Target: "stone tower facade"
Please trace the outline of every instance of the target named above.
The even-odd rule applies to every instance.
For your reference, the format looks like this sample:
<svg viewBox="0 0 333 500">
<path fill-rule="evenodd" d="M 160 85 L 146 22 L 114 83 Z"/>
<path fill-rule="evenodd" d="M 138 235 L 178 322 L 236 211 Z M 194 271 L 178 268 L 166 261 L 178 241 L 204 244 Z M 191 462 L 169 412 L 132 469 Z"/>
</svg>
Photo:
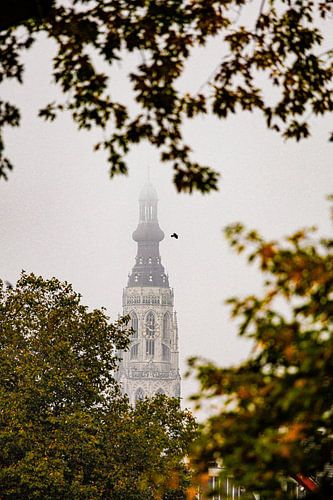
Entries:
<svg viewBox="0 0 333 500">
<path fill-rule="evenodd" d="M 128 396 L 131 404 L 135 405 L 136 400 L 152 396 L 159 393 L 174 397 L 180 397 L 180 385 L 177 318 L 174 309 L 174 298 L 173 291 L 170 287 L 168 277 L 162 265 L 159 250 L 159 243 L 164 239 L 164 234 L 158 225 L 157 210 L 158 201 L 156 191 L 149 181 L 141 191 L 139 199 L 139 224 L 132 237 L 137 243 L 137 253 L 134 266 L 129 276 L 127 286 L 123 292 L 123 313 L 130 316 L 133 333 L 129 350 L 121 353 L 122 359 L 117 376 L 123 390 Z"/>
</svg>

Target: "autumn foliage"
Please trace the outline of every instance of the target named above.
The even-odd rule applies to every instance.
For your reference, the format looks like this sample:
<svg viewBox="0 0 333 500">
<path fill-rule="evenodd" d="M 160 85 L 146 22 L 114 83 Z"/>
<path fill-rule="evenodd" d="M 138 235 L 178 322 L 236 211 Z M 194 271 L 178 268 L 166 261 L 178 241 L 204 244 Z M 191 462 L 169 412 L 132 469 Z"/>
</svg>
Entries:
<svg viewBox="0 0 333 500">
<path fill-rule="evenodd" d="M 286 479 L 301 474 L 305 477 L 314 477 L 319 485 L 316 498 L 331 498 L 332 488 L 329 471 L 332 466 L 332 445 L 333 423 L 332 401 L 333 351 L 333 240 L 326 238 L 315 238 L 313 229 L 301 230 L 282 241 L 265 242 L 255 231 L 248 231 L 239 223 L 226 229 L 226 236 L 235 250 L 242 253 L 247 252 L 248 260 L 257 264 L 264 276 L 264 293 L 260 296 L 251 295 L 242 299 L 234 298 L 229 300 L 233 317 L 240 322 L 240 334 L 252 342 L 253 348 L 250 357 L 237 367 L 221 368 L 198 359 L 191 360 L 201 385 L 201 391 L 195 398 L 199 403 L 214 398 L 220 400 L 219 409 L 206 423 L 201 438 L 194 452 L 194 459 L 199 471 L 205 469 L 208 463 L 217 461 L 249 491 L 259 492 L 264 499 L 288 498 L 285 488 Z"/>
<path fill-rule="evenodd" d="M 81 304 L 81 298 L 68 283 L 62 283 L 54 278 L 49 280 L 23 273 L 15 287 L 0 282 L 0 493 L 1 499 L 98 499 L 127 500 L 184 498 L 189 481 L 189 472 L 184 463 L 184 458 L 196 433 L 196 424 L 190 413 L 180 409 L 178 400 L 161 396 L 140 402 L 133 409 L 129 406 L 127 398 L 122 396 L 114 377 L 117 361 L 117 350 L 127 348 L 130 332 L 126 329 L 127 318 L 121 318 L 115 324 L 111 323 L 104 310 L 90 310 Z"/>
<path fill-rule="evenodd" d="M 332 13 L 331 1 L 286 0 L 254 1 L 246 0 L 132 0 L 128 2 L 116 0 L 73 0 L 66 2 L 23 0 L 6 0 L 3 4 L 0 25 L 0 82 L 7 79 L 23 82 L 24 70 L 22 56 L 38 39 L 38 33 L 45 33 L 56 45 L 56 54 L 53 60 L 52 78 L 62 91 L 63 98 L 46 103 L 38 114 L 47 120 L 54 120 L 59 113 L 69 112 L 79 129 L 99 129 L 101 138 L 94 148 L 105 151 L 110 167 L 110 176 L 127 173 L 126 155 L 132 147 L 144 140 L 159 150 L 161 161 L 170 163 L 174 170 L 174 183 L 179 191 L 199 190 L 204 193 L 217 189 L 219 174 L 212 166 L 199 164 L 184 136 L 183 125 L 187 120 L 208 114 L 224 119 L 239 111 L 259 111 L 268 127 L 285 137 L 300 140 L 311 134 L 311 117 L 331 113 L 333 109 L 332 47 L 328 45 L 327 31 Z M 212 65 L 211 74 L 203 75 L 194 91 L 180 91 L 179 80 L 186 72 L 186 64 L 196 48 L 205 46 L 214 36 L 221 41 L 220 57 Z M 131 86 L 131 96 L 135 107 L 113 97 L 112 79 L 114 72 L 130 53 L 135 65 L 127 76 Z M 14 102 L 2 101 L 0 105 L 0 128 L 20 125 L 20 111 Z M 0 138 L 0 178 L 7 178 L 12 165 L 4 153 L 4 142 Z"/>
</svg>

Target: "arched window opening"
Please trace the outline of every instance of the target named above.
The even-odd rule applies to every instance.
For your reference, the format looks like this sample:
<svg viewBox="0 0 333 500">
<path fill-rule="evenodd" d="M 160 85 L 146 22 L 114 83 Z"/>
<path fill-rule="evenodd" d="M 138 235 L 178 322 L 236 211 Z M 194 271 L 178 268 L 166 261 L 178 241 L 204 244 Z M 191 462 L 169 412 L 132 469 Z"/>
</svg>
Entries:
<svg viewBox="0 0 333 500">
<path fill-rule="evenodd" d="M 145 330 L 146 334 L 146 356 L 154 356 L 155 352 L 155 317 L 153 313 L 149 312 L 146 318 L 146 326 Z"/>
<path fill-rule="evenodd" d="M 136 391 L 135 396 L 135 401 L 143 400 L 145 396 L 144 392 L 142 388 L 140 388 Z"/>
<path fill-rule="evenodd" d="M 138 318 L 135 312 L 131 312 L 130 314 L 131 320 L 131 325 L 130 325 L 133 330 L 132 337 L 132 339 L 137 339 L 138 337 Z"/>
<path fill-rule="evenodd" d="M 151 339 L 147 339 L 146 342 L 146 356 L 148 356 L 153 357 L 155 353 L 155 341 Z"/>
<path fill-rule="evenodd" d="M 166 313 L 163 318 L 163 341 L 167 343 L 169 343 L 170 339 L 170 317 L 169 313 Z"/>
</svg>

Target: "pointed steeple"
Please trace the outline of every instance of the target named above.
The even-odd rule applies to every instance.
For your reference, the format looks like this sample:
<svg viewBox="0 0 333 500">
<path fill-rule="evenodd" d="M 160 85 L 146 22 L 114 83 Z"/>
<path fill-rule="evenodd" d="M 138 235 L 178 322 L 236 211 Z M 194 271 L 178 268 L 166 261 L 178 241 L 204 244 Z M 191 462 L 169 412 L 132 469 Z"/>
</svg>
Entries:
<svg viewBox="0 0 333 500">
<path fill-rule="evenodd" d="M 133 233 L 132 237 L 138 244 L 136 262 L 129 277 L 128 283 L 127 287 L 169 287 L 168 278 L 162 265 L 159 250 L 159 242 L 163 240 L 164 234 L 159 225 L 157 215 L 157 210 L 158 200 L 156 191 L 149 180 L 142 189 L 139 198 L 139 221 L 137 229 Z"/>
</svg>

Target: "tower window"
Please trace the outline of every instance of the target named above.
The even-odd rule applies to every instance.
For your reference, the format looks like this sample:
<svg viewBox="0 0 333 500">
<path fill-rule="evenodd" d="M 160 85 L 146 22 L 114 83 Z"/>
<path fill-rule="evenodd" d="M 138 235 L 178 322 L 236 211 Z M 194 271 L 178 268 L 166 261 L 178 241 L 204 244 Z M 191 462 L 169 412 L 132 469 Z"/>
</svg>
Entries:
<svg viewBox="0 0 333 500">
<path fill-rule="evenodd" d="M 146 356 L 151 356 L 153 357 L 155 353 L 155 341 L 152 339 L 147 339 L 146 342 Z"/>
<path fill-rule="evenodd" d="M 170 339 L 170 317 L 169 313 L 166 313 L 163 318 L 163 341 L 168 343 Z"/>
<path fill-rule="evenodd" d="M 131 318 L 131 327 L 133 330 L 132 338 L 136 339 L 137 337 L 138 339 L 138 318 L 135 312 L 133 312 L 130 314 Z"/>
<path fill-rule="evenodd" d="M 152 264 L 152 259 L 153 258 L 149 257 L 148 262 L 150 264 Z"/>
<path fill-rule="evenodd" d="M 153 313 L 149 312 L 146 318 L 146 330 L 145 328 L 146 335 L 146 355 L 149 356 L 154 356 L 155 352 L 155 317 Z"/>
<path fill-rule="evenodd" d="M 135 396 L 135 401 L 142 400 L 143 400 L 145 396 L 144 393 L 143 389 L 141 388 L 140 388 L 136 391 Z"/>
<path fill-rule="evenodd" d="M 152 282 L 153 281 L 153 277 L 151 273 L 149 276 L 149 281 Z"/>
<path fill-rule="evenodd" d="M 134 278 L 134 281 L 137 282 L 138 282 L 138 275 L 136 274 Z"/>
</svg>

